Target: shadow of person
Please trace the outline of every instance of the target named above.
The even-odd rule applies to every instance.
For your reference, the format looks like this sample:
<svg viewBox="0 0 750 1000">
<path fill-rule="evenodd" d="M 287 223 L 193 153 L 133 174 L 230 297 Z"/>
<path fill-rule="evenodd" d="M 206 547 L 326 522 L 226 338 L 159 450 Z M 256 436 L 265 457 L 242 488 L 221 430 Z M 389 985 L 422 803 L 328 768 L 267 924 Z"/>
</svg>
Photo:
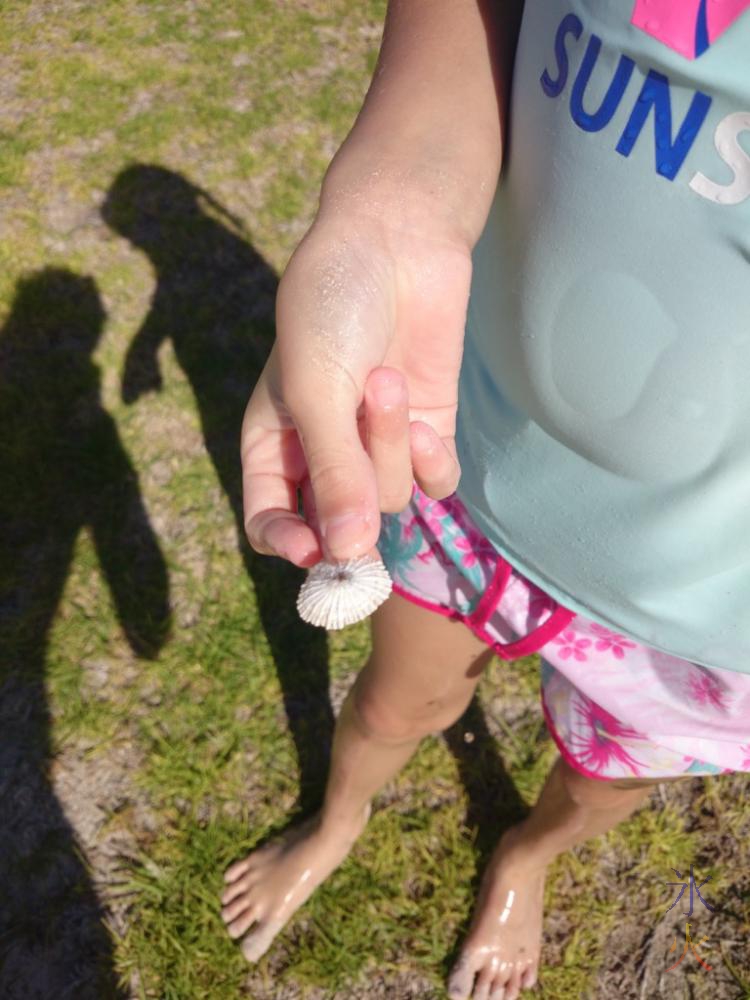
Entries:
<svg viewBox="0 0 750 1000">
<path fill-rule="evenodd" d="M 156 353 L 164 340 L 171 339 L 178 362 L 192 385 L 200 416 L 205 443 L 234 516 L 239 548 L 254 589 L 261 622 L 275 662 L 299 766 L 299 796 L 292 811 L 304 814 L 320 806 L 327 773 L 334 720 L 330 701 L 326 634 L 303 623 L 296 612 L 296 595 L 305 574 L 285 560 L 256 555 L 246 540 L 243 523 L 239 433 L 244 409 L 271 348 L 277 278 L 249 243 L 244 227 L 207 193 L 176 173 L 155 165 L 132 165 L 117 175 L 101 208 L 105 222 L 148 256 L 156 273 L 156 285 L 149 311 L 128 352 L 123 373 L 123 399 L 132 403 L 144 392 L 162 388 Z"/>
<path fill-rule="evenodd" d="M 139 657 L 154 657 L 170 629 L 167 569 L 140 499 L 136 476 L 119 439 L 114 422 L 101 406 L 98 371 L 90 358 L 106 318 L 93 280 L 62 269 L 45 269 L 19 281 L 9 317 L 0 333 L 0 467 L 3 479 L 0 502 L 0 991 L 3 1000 L 32 997 L 125 998 L 113 972 L 112 945 L 103 922 L 104 911 L 95 894 L 77 839 L 54 794 L 50 778 L 50 715 L 46 704 L 44 672 L 49 632 L 69 572 L 74 545 L 81 529 L 89 530 L 126 639 Z"/>
<path fill-rule="evenodd" d="M 243 558 L 254 584 L 263 625 L 274 656 L 299 761 L 302 788 L 297 806 L 304 813 L 318 805 L 328 768 L 333 719 L 328 698 L 327 655 L 325 634 L 300 622 L 294 605 L 302 573 L 285 561 L 254 554 L 244 536 L 238 437 L 244 408 L 272 344 L 276 277 L 249 243 L 244 227 L 209 195 L 180 176 L 159 166 L 133 165 L 119 174 L 106 197 L 101 213 L 109 226 L 147 254 L 156 272 L 157 283 L 148 315 L 128 350 L 123 379 L 123 397 L 130 402 L 162 385 L 156 355 L 163 340 L 171 338 L 178 361 L 192 384 L 201 417 L 206 444 L 232 508 Z M 477 844 L 481 862 L 485 861 L 499 833 L 497 809 L 499 796 L 504 817 L 517 817 L 523 810 L 487 729 L 479 703 L 474 699 L 463 720 L 446 733 L 447 743 L 455 757 L 470 800 L 468 822 L 478 827 Z M 469 749 L 458 732 L 468 720 L 480 739 Z M 481 775 L 476 767 L 481 755 Z"/>
</svg>

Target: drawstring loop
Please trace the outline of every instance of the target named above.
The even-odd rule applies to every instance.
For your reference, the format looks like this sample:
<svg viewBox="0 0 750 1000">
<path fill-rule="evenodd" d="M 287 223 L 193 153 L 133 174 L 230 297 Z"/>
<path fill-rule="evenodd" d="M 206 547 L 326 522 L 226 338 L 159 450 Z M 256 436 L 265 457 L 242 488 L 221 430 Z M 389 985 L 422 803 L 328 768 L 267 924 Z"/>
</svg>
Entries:
<svg viewBox="0 0 750 1000">
<path fill-rule="evenodd" d="M 555 601 L 555 608 L 548 618 L 525 636 L 508 643 L 492 642 L 492 648 L 502 659 L 510 660 L 535 653 L 567 627 L 577 614 Z M 483 629 L 496 609 L 504 594 L 512 572 L 512 566 L 502 556 L 498 554 L 492 578 L 473 613 L 467 618 L 467 623 L 476 629 Z"/>
</svg>

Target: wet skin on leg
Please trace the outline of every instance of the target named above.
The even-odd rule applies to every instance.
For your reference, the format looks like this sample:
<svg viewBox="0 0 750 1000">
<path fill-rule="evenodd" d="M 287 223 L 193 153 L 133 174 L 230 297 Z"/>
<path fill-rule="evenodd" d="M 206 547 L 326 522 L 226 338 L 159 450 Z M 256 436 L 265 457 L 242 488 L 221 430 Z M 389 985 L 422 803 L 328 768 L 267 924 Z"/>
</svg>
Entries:
<svg viewBox="0 0 750 1000">
<path fill-rule="evenodd" d="M 558 854 L 610 829 L 626 818 L 645 801 L 651 788 L 666 778 L 655 780 L 628 779 L 602 780 L 587 778 L 559 757 L 551 769 L 537 802 L 529 815 L 502 835 L 484 874 L 470 930 L 448 982 L 450 998 L 481 1000 L 515 1000 L 522 988 L 530 987 L 536 982 L 541 941 L 543 892 L 545 869 Z"/>
<path fill-rule="evenodd" d="M 343 861 L 368 820 L 371 798 L 406 764 L 425 735 L 448 728 L 467 708 L 485 665 L 491 660 L 492 652 L 461 623 L 445 619 L 394 594 L 371 616 L 372 652 L 343 703 L 334 734 L 330 771 L 322 810 L 300 825 L 230 867 L 226 872 L 222 916 L 233 939 L 242 937 L 242 952 L 249 961 L 257 961 L 267 950 L 276 934 L 322 881 Z"/>
<path fill-rule="evenodd" d="M 463 713 L 492 654 L 464 625 L 441 618 L 394 594 L 372 617 L 373 651 L 343 703 L 336 726 L 330 771 L 322 811 L 227 869 L 222 915 L 231 937 L 242 938 L 242 951 L 251 962 L 264 955 L 277 933 L 324 879 L 343 861 L 368 820 L 372 796 L 406 764 L 425 735 L 447 729 Z M 538 801 L 528 818 L 504 832 L 485 872 L 469 933 L 449 977 L 451 996 L 481 1000 L 511 1000 L 536 981 L 541 943 L 543 888 L 546 867 L 556 855 L 615 826 L 643 802 L 655 781 L 604 781 L 588 779 L 559 759 L 551 770 Z"/>
</svg>

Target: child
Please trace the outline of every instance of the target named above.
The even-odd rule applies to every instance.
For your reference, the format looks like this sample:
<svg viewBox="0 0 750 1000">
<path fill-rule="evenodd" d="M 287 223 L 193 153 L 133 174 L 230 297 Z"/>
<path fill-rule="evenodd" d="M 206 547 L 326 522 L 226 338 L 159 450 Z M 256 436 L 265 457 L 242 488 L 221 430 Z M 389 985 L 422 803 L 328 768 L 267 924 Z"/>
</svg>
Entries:
<svg viewBox="0 0 750 1000">
<path fill-rule="evenodd" d="M 750 354 L 745 300 L 750 256 L 750 0 L 526 0 L 522 16 L 517 3 L 486 0 L 391 0 L 377 69 L 357 122 L 325 174 L 317 217 L 287 266 L 277 297 L 278 340 L 247 408 L 242 441 L 247 531 L 253 548 L 305 566 L 373 551 L 376 543 L 395 580 L 395 592 L 372 618 L 372 653 L 347 696 L 338 721 L 324 806 L 319 815 L 228 869 L 223 916 L 250 961 L 260 957 L 288 918 L 343 858 L 368 821 L 371 798 L 407 761 L 425 735 L 450 726 L 464 712 L 493 649 L 507 659 L 540 651 L 545 716 L 561 752 L 529 817 L 502 835 L 485 874 L 468 938 L 448 982 L 451 997 L 511 1000 L 537 979 L 544 870 L 557 854 L 616 825 L 644 801 L 657 779 L 750 769 L 750 540 L 745 514 L 750 476 L 750 395 L 743 390 Z M 297 516 L 297 487 L 301 487 L 306 519 Z"/>
</svg>

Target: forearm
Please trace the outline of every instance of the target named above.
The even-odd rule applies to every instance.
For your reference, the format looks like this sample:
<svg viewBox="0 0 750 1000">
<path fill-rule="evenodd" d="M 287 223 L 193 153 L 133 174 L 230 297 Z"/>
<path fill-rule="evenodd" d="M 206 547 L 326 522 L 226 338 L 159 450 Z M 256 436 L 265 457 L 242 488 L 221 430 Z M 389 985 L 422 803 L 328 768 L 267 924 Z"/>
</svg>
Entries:
<svg viewBox="0 0 750 1000">
<path fill-rule="evenodd" d="M 328 169 L 321 194 L 321 211 L 328 213 L 344 210 L 382 215 L 386 211 L 393 225 L 424 225 L 425 219 L 473 247 L 484 225 L 501 166 L 504 118 L 514 42 L 521 4 L 516 0 L 390 0 L 378 63 L 362 109 L 350 133 Z"/>
</svg>

